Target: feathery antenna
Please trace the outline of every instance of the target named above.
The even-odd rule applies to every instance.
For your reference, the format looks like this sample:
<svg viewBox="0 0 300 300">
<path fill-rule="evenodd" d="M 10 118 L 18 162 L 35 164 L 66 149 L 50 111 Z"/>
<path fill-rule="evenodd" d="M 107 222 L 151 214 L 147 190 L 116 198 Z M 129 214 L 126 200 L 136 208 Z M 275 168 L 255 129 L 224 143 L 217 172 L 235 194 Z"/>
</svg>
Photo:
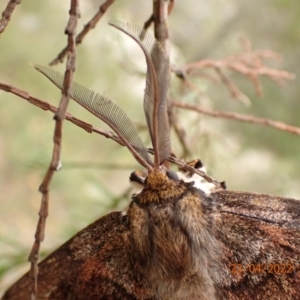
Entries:
<svg viewBox="0 0 300 300">
<path fill-rule="evenodd" d="M 103 121 L 114 130 L 140 164 L 149 170 L 152 169 L 153 163 L 139 135 L 137 130 L 125 112 L 116 104 L 107 98 L 73 81 L 71 93 L 71 98 L 81 105 L 86 109 Z M 63 76 L 59 73 L 49 68 L 35 64 L 34 68 L 43 74 L 59 88 L 63 89 Z"/>
<path fill-rule="evenodd" d="M 142 29 L 128 23 L 121 22 L 108 23 L 114 27 L 120 30 L 135 40 L 142 49 L 146 59 L 147 65 L 147 70 L 146 85 L 144 99 L 144 110 L 154 150 L 155 160 L 155 166 L 158 167 L 169 157 L 171 150 L 170 134 L 167 108 L 167 97 L 169 82 L 169 62 L 165 57 L 163 49 L 159 43 L 154 37 L 147 32 L 143 35 L 143 39 L 140 40 Z"/>
</svg>

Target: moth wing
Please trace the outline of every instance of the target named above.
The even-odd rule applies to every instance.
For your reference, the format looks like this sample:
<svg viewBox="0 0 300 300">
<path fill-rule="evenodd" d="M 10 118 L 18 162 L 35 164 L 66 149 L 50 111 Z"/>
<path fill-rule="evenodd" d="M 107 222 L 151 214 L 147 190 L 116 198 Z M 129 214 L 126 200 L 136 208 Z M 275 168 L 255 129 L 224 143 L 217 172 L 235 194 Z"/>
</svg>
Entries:
<svg viewBox="0 0 300 300">
<path fill-rule="evenodd" d="M 283 198 L 268 195 L 228 191 L 219 191 L 210 195 L 220 209 L 215 234 L 223 247 L 220 251 L 223 274 L 220 286 L 223 294 L 229 299 L 259 299 L 263 300 L 272 299 L 300 299 L 300 204 L 299 200 Z"/>
<path fill-rule="evenodd" d="M 39 265 L 38 288 L 37 299 L 75 299 L 79 300 L 88 299 L 152 299 L 152 298 L 143 280 L 139 269 L 132 260 L 132 255 L 127 243 L 128 223 L 127 216 L 119 212 L 113 212 L 99 219 L 78 233 L 71 239 L 42 261 Z M 7 290 L 2 300 L 25 300 L 29 299 L 30 283 L 29 273 L 27 273 Z"/>
</svg>

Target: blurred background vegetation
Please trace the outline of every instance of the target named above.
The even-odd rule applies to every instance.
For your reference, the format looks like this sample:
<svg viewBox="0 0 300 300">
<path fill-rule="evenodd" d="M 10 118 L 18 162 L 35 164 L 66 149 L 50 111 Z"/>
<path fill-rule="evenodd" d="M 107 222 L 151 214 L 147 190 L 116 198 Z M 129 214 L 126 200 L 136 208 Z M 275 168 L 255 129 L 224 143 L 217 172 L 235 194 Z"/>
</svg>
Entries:
<svg viewBox="0 0 300 300">
<path fill-rule="evenodd" d="M 204 92 L 200 96 L 193 91 L 180 93 L 180 81 L 173 77 L 171 96 L 186 103 L 197 103 L 213 109 L 239 112 L 282 121 L 295 126 L 300 126 L 299 76 L 300 46 L 300 3 L 291 0 L 241 1 L 237 0 L 213 1 L 186 0 L 177 2 L 169 20 L 172 49 L 172 64 L 181 65 L 205 58 L 218 59 L 241 52 L 240 39 L 245 38 L 251 42 L 253 49 L 269 49 L 280 53 L 284 59 L 279 63 L 269 65 L 297 74 L 296 80 L 289 82 L 281 89 L 268 79 L 262 79 L 263 96 L 259 98 L 255 93 L 253 85 L 238 74 L 232 74 L 232 79 L 251 100 L 251 105 L 247 107 L 232 98 L 225 86 L 201 78 L 194 82 Z M 29 269 L 27 258 L 33 242 L 41 196 L 37 191 L 50 160 L 53 146 L 52 140 L 54 125 L 51 113 L 45 112 L 10 94 L 0 90 L 0 293 L 20 275 Z M 209 174 L 220 180 L 225 180 L 229 189 L 275 194 L 283 196 L 300 198 L 300 154 L 300 137 L 270 128 L 220 119 L 215 119 L 188 111 L 179 111 L 180 122 L 187 134 L 187 142 L 193 158 L 200 158 L 206 164 Z M 49 217 L 47 221 L 45 242 L 41 245 L 43 254 L 53 250 L 82 228 L 109 211 L 126 208 L 130 200 L 128 177 L 133 170 L 140 168 L 126 149 L 109 140 L 95 134 L 89 134 L 70 123 L 65 122 L 64 129 L 62 159 L 63 169 L 55 175 L 51 185 Z M 151 14 L 152 0 L 129 0 L 115 2 L 101 21 L 78 48 L 75 80 L 115 100 L 138 125 L 145 124 L 142 109 L 142 104 L 145 64 L 141 51 L 132 41 L 107 25 L 110 20 L 123 20 L 142 25 Z M 66 37 L 63 33 L 68 19 L 69 1 L 43 1 L 43 6 L 32 0 L 27 0 L 17 7 L 7 28 L 0 38 L 0 81 L 25 90 L 34 96 L 55 105 L 59 102 L 61 92 L 34 70 L 30 63 L 47 65 L 66 44 Z M 82 28 L 94 14 L 103 0 L 81 1 L 81 17 L 78 28 Z M 100 128 L 105 128 L 104 124 L 85 111 L 75 103 L 71 103 L 69 109 L 72 114 Z M 178 155 L 182 155 L 182 149 L 173 133 L 173 147 Z M 150 146 L 146 131 L 141 128 L 143 138 Z M 7 1 L 1 0 L 0 11 L 4 10 Z M 55 68 L 64 71 L 64 64 Z"/>
</svg>

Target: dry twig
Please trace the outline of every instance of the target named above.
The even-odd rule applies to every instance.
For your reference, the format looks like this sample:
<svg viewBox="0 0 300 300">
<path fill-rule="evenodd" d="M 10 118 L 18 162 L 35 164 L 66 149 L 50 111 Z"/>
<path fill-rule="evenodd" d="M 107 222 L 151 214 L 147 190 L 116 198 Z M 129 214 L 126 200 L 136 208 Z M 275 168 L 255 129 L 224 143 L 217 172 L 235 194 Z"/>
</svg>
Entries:
<svg viewBox="0 0 300 300">
<path fill-rule="evenodd" d="M 48 103 L 29 95 L 27 92 L 12 86 L 0 82 L 0 89 L 14 94 L 17 96 L 26 100 L 30 103 L 44 110 L 49 111 L 56 113 L 59 110 L 54 106 Z M 105 137 L 113 140 L 122 146 L 125 146 L 121 139 L 116 135 L 113 132 L 97 128 L 90 124 L 75 117 L 71 114 L 67 112 L 66 115 L 66 119 L 82 129 L 89 133 L 95 132 Z M 219 182 L 200 170 L 197 170 L 191 167 L 186 165 L 185 162 L 172 156 L 167 159 L 171 162 L 181 167 L 185 167 L 187 171 L 197 174 L 205 179 L 209 182 L 214 183 L 217 187 L 221 186 Z M 148 152 L 153 155 L 153 149 L 149 148 L 148 147 Z"/>
<path fill-rule="evenodd" d="M 249 123 L 272 127 L 276 129 L 288 132 L 293 134 L 300 135 L 300 128 L 286 124 L 285 123 L 264 118 L 259 118 L 251 115 L 247 115 L 231 112 L 226 112 L 216 111 L 201 107 L 197 105 L 183 103 L 174 101 L 172 104 L 173 106 L 194 111 L 195 112 L 202 113 L 210 116 L 219 118 L 223 118 Z"/>
<path fill-rule="evenodd" d="M 50 111 L 56 114 L 58 110 L 57 107 L 54 106 L 30 95 L 27 92 L 10 85 L 5 84 L 0 82 L 0 89 L 13 94 L 28 101 L 29 103 L 42 109 L 46 111 Z M 65 118 L 72 123 L 81 128 L 89 133 L 95 132 L 108 138 L 112 139 L 118 143 L 122 145 L 121 140 L 114 134 L 110 131 L 100 129 L 96 128 L 92 125 L 81 120 L 75 117 L 70 113 L 66 112 Z"/>
<path fill-rule="evenodd" d="M 258 96 L 262 96 L 262 88 L 259 79 L 260 76 L 264 76 L 272 80 L 281 87 L 287 80 L 292 80 L 296 77 L 294 74 L 281 70 L 270 68 L 266 66 L 263 60 L 266 59 L 279 60 L 280 56 L 276 53 L 268 50 L 251 51 L 251 46 L 249 42 L 243 41 L 245 51 L 241 54 L 227 57 L 223 59 L 219 60 L 206 59 L 191 63 L 180 69 L 178 68 L 173 68 L 173 72 L 181 79 L 185 82 L 188 80 L 189 75 L 194 75 L 204 68 L 211 68 L 215 69 L 222 82 L 227 86 L 233 98 L 237 99 L 246 104 L 250 103 L 248 97 L 242 92 L 238 88 L 229 78 L 224 71 L 229 70 L 239 73 L 247 77 L 253 84 Z"/>
<path fill-rule="evenodd" d="M 153 22 L 155 23 L 155 15 L 157 15 L 158 10 L 154 9 L 157 7 L 162 7 L 164 8 L 166 4 L 167 6 L 168 16 L 172 11 L 174 7 L 175 1 L 176 0 L 169 0 L 169 2 L 168 4 L 168 0 L 165 0 L 161 1 L 153 1 L 153 12 L 149 19 L 145 22 L 143 28 L 143 32 L 146 32 Z"/>
<path fill-rule="evenodd" d="M 76 36 L 76 45 L 81 44 L 84 38 L 88 33 L 90 31 L 93 29 L 103 16 L 109 7 L 116 0 L 107 0 L 100 6 L 98 11 L 93 17 L 84 27 L 80 33 Z M 64 59 L 68 51 L 68 46 L 66 46 L 58 55 L 54 60 L 50 62 L 50 66 L 52 66 L 61 63 Z"/>
<path fill-rule="evenodd" d="M 71 0 L 71 4 L 69 12 L 70 16 L 65 32 L 68 36 L 68 55 L 61 100 L 57 111 L 54 117 L 55 121 L 54 138 L 54 143 L 52 159 L 39 190 L 42 194 L 42 199 L 39 214 L 39 218 L 35 235 L 35 240 L 30 254 L 28 258 L 31 264 L 30 272 L 31 284 L 31 299 L 36 300 L 37 290 L 38 264 L 39 249 L 41 243 L 44 239 L 45 227 L 46 219 L 48 215 L 49 193 L 49 188 L 54 172 L 60 169 L 61 165 L 60 158 L 62 135 L 62 127 L 70 97 L 71 87 L 72 86 L 73 74 L 75 70 L 76 52 L 75 35 L 76 31 L 77 21 L 80 16 L 79 9 L 79 0 Z"/>
<path fill-rule="evenodd" d="M 16 6 L 21 3 L 22 0 L 10 0 L 7 5 L 5 9 L 2 13 L 2 17 L 0 21 L 0 34 L 4 31 L 9 22 L 13 12 Z"/>
<path fill-rule="evenodd" d="M 170 52 L 170 48 L 169 33 L 167 21 L 168 16 L 171 12 L 174 5 L 174 1 L 160 0 L 156 1 L 153 1 L 153 13 L 150 19 L 145 23 L 144 28 L 144 32 L 151 24 L 146 23 L 151 20 L 154 24 L 154 33 L 155 37 L 160 43 L 164 49 L 165 55 L 169 62 Z M 184 151 L 184 156 L 186 156 L 189 152 L 187 145 L 186 146 L 185 131 L 179 123 L 178 119 L 170 108 L 168 112 L 169 114 L 169 119 L 170 123 L 175 129 L 175 133 L 177 134 L 179 142 L 180 142 Z"/>
<path fill-rule="evenodd" d="M 186 132 L 184 128 L 180 123 L 178 119 L 178 118 L 177 114 L 175 117 L 175 121 L 173 127 L 180 143 L 182 147 L 183 151 L 182 157 L 185 158 L 190 155 L 191 155 L 191 151 L 190 151 L 188 146 L 187 143 L 186 136 Z"/>
<path fill-rule="evenodd" d="M 258 76 L 265 76 L 269 78 L 278 84 L 278 85 L 282 85 L 286 80 L 291 80 L 295 78 L 295 75 L 285 71 L 269 68 L 265 66 L 255 67 L 246 65 L 241 57 L 229 57 L 222 60 L 216 61 L 208 59 L 192 63 L 186 66 L 185 69 L 186 73 L 189 74 L 195 71 L 195 70 L 209 67 L 214 68 L 222 69 L 226 69 L 234 71 L 246 76 L 253 81 L 255 87 L 258 94 L 260 95 L 261 87 L 256 85 L 260 84 L 255 80 L 258 80 Z"/>
<path fill-rule="evenodd" d="M 250 100 L 244 93 L 240 91 L 234 83 L 230 80 L 228 76 L 226 76 L 222 70 L 220 68 L 216 68 L 215 70 L 221 79 L 223 83 L 227 86 L 231 94 L 234 99 L 238 99 L 240 101 L 244 104 L 248 106 L 250 104 Z"/>
<path fill-rule="evenodd" d="M 110 170 L 118 170 L 131 171 L 135 169 L 137 167 L 136 166 L 132 164 L 133 165 L 126 164 L 128 165 L 122 165 L 115 163 L 105 163 L 101 162 L 101 163 L 90 162 L 84 161 L 86 162 L 76 162 L 71 161 L 67 162 L 64 162 L 64 170 L 79 169 L 94 169 L 105 170 L 103 169 Z"/>
<path fill-rule="evenodd" d="M 27 92 L 10 85 L 5 84 L 0 82 L 0 89 L 13 94 L 28 101 L 29 103 L 42 109 L 46 111 L 52 111 L 55 115 L 58 111 L 58 108 L 50 104 L 30 95 Z M 67 111 L 64 118 L 89 133 L 95 132 L 105 137 L 113 140 L 119 144 L 125 146 L 119 137 L 112 132 L 107 130 L 97 128 L 90 124 L 82 120 L 75 117 Z"/>
</svg>

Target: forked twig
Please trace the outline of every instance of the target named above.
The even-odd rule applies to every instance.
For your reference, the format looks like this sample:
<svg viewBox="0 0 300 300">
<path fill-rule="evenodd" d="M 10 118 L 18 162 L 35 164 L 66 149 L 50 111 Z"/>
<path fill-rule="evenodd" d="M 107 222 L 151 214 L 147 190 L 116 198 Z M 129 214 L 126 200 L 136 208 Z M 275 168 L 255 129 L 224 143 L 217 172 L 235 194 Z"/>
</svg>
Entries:
<svg viewBox="0 0 300 300">
<path fill-rule="evenodd" d="M 7 5 L 5 9 L 2 13 L 2 17 L 0 21 L 0 34 L 4 31 L 9 22 L 13 12 L 16 6 L 22 2 L 22 0 L 10 0 Z"/>
<path fill-rule="evenodd" d="M 184 157 L 184 158 L 190 155 L 191 155 L 191 151 L 190 151 L 186 141 L 186 132 L 182 125 L 180 123 L 177 116 L 174 117 L 176 118 L 173 127 L 178 138 L 180 144 L 181 144 L 183 151 L 182 157 Z"/>
<path fill-rule="evenodd" d="M 215 70 L 223 83 L 227 86 L 233 98 L 239 100 L 245 104 L 249 104 L 249 98 L 242 92 L 238 88 L 229 78 L 224 71 L 233 71 L 245 76 L 252 82 L 258 96 L 262 96 L 262 89 L 259 78 L 264 76 L 275 82 L 277 85 L 282 86 L 286 81 L 295 79 L 295 75 L 286 71 L 270 68 L 264 64 L 264 59 L 280 60 L 280 57 L 277 53 L 267 50 L 252 51 L 250 43 L 244 41 L 243 45 L 245 52 L 219 60 L 205 59 L 188 64 L 181 68 L 173 68 L 172 71 L 181 79 L 186 83 L 188 80 L 189 76 L 194 75 L 199 73 L 199 71 L 205 68 L 211 68 Z"/>
<path fill-rule="evenodd" d="M 54 106 L 30 95 L 27 92 L 10 85 L 5 84 L 0 82 L 0 89 L 13 94 L 17 95 L 17 96 L 26 100 L 30 103 L 46 111 L 50 111 L 56 114 L 58 110 L 57 107 Z M 81 128 L 89 133 L 95 132 L 108 138 L 112 139 L 118 143 L 122 145 L 121 140 L 113 133 L 111 131 L 99 129 L 94 127 L 90 124 L 83 121 L 75 117 L 70 113 L 66 112 L 65 118 L 72 123 Z"/>
<path fill-rule="evenodd" d="M 250 104 L 250 100 L 244 93 L 240 91 L 237 87 L 224 73 L 220 68 L 215 68 L 216 71 L 222 81 L 228 88 L 233 98 L 238 100 L 242 102 L 244 104 L 248 106 Z M 261 90 L 259 93 L 261 94 Z"/>
<path fill-rule="evenodd" d="M 39 218 L 35 235 L 35 240 L 30 254 L 28 259 L 31 264 L 30 272 L 31 286 L 31 299 L 36 300 L 37 290 L 38 264 L 39 249 L 41 243 L 44 239 L 45 227 L 46 219 L 48 215 L 49 193 L 49 189 L 50 183 L 55 171 L 59 170 L 61 166 L 60 158 L 62 135 L 62 127 L 70 97 L 73 75 L 75 70 L 76 52 L 75 36 L 76 32 L 77 21 L 80 16 L 79 9 L 79 0 L 71 0 L 71 4 L 69 12 L 70 17 L 65 32 L 68 36 L 68 57 L 67 61 L 61 100 L 57 111 L 54 117 L 55 121 L 54 138 L 54 143 L 52 159 L 39 190 L 42 194 L 42 199 L 39 214 Z"/>
<path fill-rule="evenodd" d="M 155 13 L 152 13 L 150 17 L 148 19 L 144 24 L 143 28 L 143 32 L 147 31 L 148 29 L 155 20 Z M 169 16 L 172 11 L 174 7 L 175 1 L 176 0 L 169 0 L 168 7 L 168 14 Z M 154 8 L 157 4 L 157 1 L 153 1 L 153 6 Z M 168 2 L 166 1 L 168 0 L 164 1 L 164 2 Z"/>
<path fill-rule="evenodd" d="M 208 59 L 207 59 L 192 63 L 187 65 L 185 68 L 186 73 L 188 74 L 196 70 L 209 67 L 213 68 L 228 69 L 237 72 L 248 77 L 252 80 L 256 79 L 259 76 L 265 76 L 276 82 L 278 84 L 282 84 L 286 80 L 291 80 L 295 78 L 295 75 L 285 71 L 269 68 L 265 66 L 254 67 L 247 65 L 240 60 L 238 60 L 238 57 L 232 57 L 217 61 Z"/>
<path fill-rule="evenodd" d="M 169 33 L 167 21 L 168 15 L 170 11 L 169 10 L 169 4 L 167 0 L 155 0 L 157 1 L 153 1 L 153 15 L 154 31 L 154 35 L 155 37 L 163 47 L 165 53 L 165 57 L 169 60 L 170 60 L 169 55 L 170 57 L 170 48 Z"/>
<path fill-rule="evenodd" d="M 288 132 L 296 135 L 300 135 L 300 128 L 286 124 L 285 123 L 265 118 L 259 118 L 251 115 L 247 115 L 231 112 L 226 112 L 216 111 L 201 107 L 197 105 L 183 103 L 174 101 L 172 104 L 173 106 L 194 111 L 200 113 L 214 117 L 220 118 L 224 118 L 243 122 L 248 123 L 256 124 L 264 126 L 268 126 L 279 130 Z"/>
<path fill-rule="evenodd" d="M 100 6 L 98 11 L 93 17 L 84 27 L 80 33 L 76 36 L 76 45 L 80 44 L 88 33 L 90 31 L 93 29 L 103 16 L 109 7 L 116 0 L 107 0 Z M 54 60 L 50 62 L 50 66 L 52 66 L 61 63 L 64 59 L 68 51 L 68 46 L 66 46 L 58 55 Z"/>
</svg>

